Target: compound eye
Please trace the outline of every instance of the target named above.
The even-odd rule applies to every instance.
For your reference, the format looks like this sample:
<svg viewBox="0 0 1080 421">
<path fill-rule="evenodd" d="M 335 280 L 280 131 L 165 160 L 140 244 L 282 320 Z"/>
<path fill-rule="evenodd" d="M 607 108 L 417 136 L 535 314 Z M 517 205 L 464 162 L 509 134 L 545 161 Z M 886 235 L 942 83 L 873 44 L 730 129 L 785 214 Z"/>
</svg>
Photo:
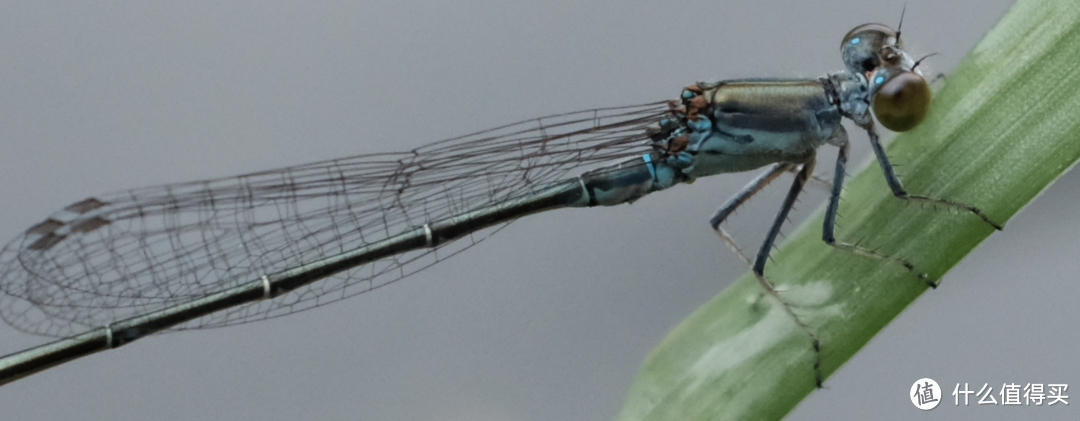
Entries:
<svg viewBox="0 0 1080 421">
<path fill-rule="evenodd" d="M 867 74 L 879 67 L 890 63 L 883 63 L 885 48 L 899 48 L 899 37 L 896 31 L 882 24 L 872 23 L 858 26 L 851 30 L 844 38 L 841 44 L 841 54 L 846 67 L 853 73 Z"/>
<path fill-rule="evenodd" d="M 921 75 L 910 71 L 905 71 L 896 74 L 886 80 L 875 80 L 886 76 L 875 74 L 873 78 L 877 87 L 872 99 L 872 108 L 875 115 L 884 127 L 896 132 L 902 132 L 910 130 L 919 125 L 924 119 L 929 109 L 932 93 L 928 83 Z"/>
</svg>

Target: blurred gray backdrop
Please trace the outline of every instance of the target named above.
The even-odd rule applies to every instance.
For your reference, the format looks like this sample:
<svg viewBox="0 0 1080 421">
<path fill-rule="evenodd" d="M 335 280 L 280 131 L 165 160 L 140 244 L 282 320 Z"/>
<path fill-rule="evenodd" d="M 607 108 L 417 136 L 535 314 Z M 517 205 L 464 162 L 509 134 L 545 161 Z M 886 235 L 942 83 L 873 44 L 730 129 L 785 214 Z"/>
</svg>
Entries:
<svg viewBox="0 0 1080 421">
<path fill-rule="evenodd" d="M 0 232 L 4 242 L 64 205 L 104 191 L 222 176 L 369 152 L 400 150 L 522 119 L 594 107 L 641 103 L 675 97 L 689 82 L 744 77 L 816 77 L 841 68 L 837 47 L 845 32 L 869 20 L 896 25 L 905 2 L 864 0 L 620 2 L 564 1 L 196 1 L 2 2 L 0 6 Z M 714 236 L 705 222 L 714 209 L 755 174 L 707 179 L 618 208 L 562 211 L 522 219 L 472 250 L 388 288 L 310 312 L 233 328 L 160 335 L 53 369 L 0 388 L 0 419 L 232 420 L 608 420 L 616 414 L 639 364 L 667 331 L 747 269 Z M 928 292 L 794 411 L 788 419 L 1076 419 L 1078 409 L 1071 407 L 954 407 L 951 399 L 927 414 L 913 408 L 906 394 L 916 378 L 934 377 L 949 393 L 955 383 L 988 384 L 1077 382 L 1078 253 L 1080 175 L 1067 175 L 945 277 L 942 288 Z M 1008 0 L 908 1 L 903 33 L 910 51 L 939 54 L 927 60 L 932 71 L 948 72 L 1008 8 Z M 729 224 L 746 248 L 757 248 L 785 188 L 769 189 Z M 45 342 L 0 325 L 0 355 Z M 799 219 L 823 203 L 824 194 L 817 190 L 803 199 Z M 859 163 L 867 157 L 865 136 L 852 131 Z M 824 147 L 822 171 L 831 167 L 836 149 Z"/>
</svg>

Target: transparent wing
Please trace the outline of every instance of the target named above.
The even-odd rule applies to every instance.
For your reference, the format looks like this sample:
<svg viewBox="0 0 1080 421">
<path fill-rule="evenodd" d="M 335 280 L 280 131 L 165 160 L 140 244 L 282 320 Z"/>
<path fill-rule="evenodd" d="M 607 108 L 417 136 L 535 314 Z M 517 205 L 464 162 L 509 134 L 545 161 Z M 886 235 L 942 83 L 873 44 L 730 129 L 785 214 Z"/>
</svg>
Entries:
<svg viewBox="0 0 1080 421">
<path fill-rule="evenodd" d="M 589 110 L 534 119 L 435 143 L 408 152 L 361 155 L 233 177 L 136 189 L 98 196 L 72 204 L 24 232 L 0 251 L 0 318 L 17 329 L 35 334 L 63 336 L 195 299 L 270 274 L 390 237 L 422 224 L 518 196 L 605 163 L 643 154 L 651 150 L 645 127 L 659 120 L 668 109 L 666 101 L 635 106 Z M 230 309 L 176 327 L 182 329 L 215 327 L 255 321 L 298 312 L 375 289 L 405 277 L 473 245 L 503 226 L 499 226 L 435 248 L 411 252 L 380 260 L 267 300 Z"/>
</svg>

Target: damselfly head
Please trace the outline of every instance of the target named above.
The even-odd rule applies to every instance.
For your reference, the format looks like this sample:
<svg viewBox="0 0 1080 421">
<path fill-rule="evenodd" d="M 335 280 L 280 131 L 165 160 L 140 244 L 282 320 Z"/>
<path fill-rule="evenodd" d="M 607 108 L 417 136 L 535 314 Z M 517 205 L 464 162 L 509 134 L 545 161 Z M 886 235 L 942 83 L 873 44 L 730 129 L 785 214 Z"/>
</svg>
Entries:
<svg viewBox="0 0 1080 421">
<path fill-rule="evenodd" d="M 858 26 L 845 35 L 841 48 L 844 62 L 850 72 L 864 75 L 869 82 L 872 109 L 874 114 L 882 125 L 890 130 L 900 132 L 911 130 L 923 121 L 929 109 L 932 94 L 928 83 L 917 68 L 919 63 L 914 60 L 903 50 L 899 32 L 883 24 L 871 23 Z"/>
</svg>

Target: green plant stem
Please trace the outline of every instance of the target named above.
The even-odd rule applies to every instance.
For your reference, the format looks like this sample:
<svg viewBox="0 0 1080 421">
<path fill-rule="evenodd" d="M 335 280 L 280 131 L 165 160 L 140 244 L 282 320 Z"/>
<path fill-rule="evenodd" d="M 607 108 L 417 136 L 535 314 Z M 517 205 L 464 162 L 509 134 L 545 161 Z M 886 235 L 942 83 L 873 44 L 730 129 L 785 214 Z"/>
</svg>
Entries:
<svg viewBox="0 0 1080 421">
<path fill-rule="evenodd" d="M 900 176 L 909 192 L 975 205 L 1001 225 L 1074 164 L 1080 155 L 1080 1 L 1020 0 L 963 60 L 938 94 L 926 122 L 915 130 L 897 137 L 886 149 L 893 161 L 903 163 Z M 651 353 L 632 384 L 619 420 L 780 419 L 815 388 L 815 363 L 819 357 L 812 347 L 810 336 L 749 273 L 688 317 Z M 821 241 L 822 211 L 817 212 L 774 256 L 765 273 L 804 324 L 820 340 L 820 371 L 827 378 L 929 287 L 899 264 L 852 254 L 828 246 Z M 849 181 L 841 203 L 838 238 L 909 260 L 936 281 L 995 230 L 971 213 L 911 203 L 895 198 L 885 184 L 879 165 L 873 165 Z"/>
</svg>

